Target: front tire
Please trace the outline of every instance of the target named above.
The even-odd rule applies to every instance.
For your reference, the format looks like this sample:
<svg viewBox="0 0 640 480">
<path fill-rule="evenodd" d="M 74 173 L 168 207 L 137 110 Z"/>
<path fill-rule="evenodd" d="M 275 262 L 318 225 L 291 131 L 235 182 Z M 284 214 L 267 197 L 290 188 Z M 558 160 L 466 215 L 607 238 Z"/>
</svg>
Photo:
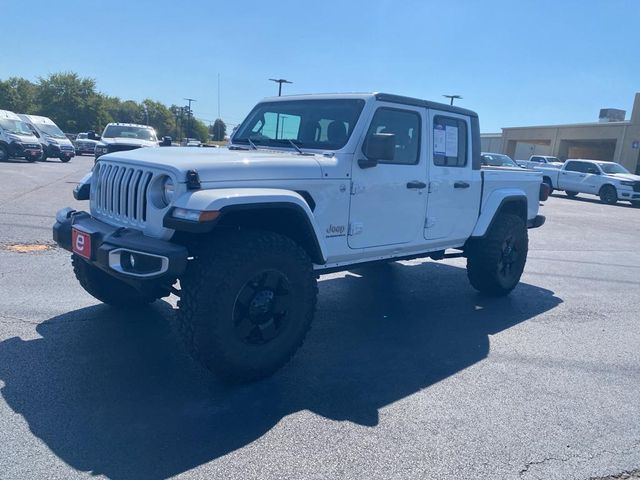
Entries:
<svg viewBox="0 0 640 480">
<path fill-rule="evenodd" d="M 467 249 L 467 273 L 471 285 L 480 292 L 492 296 L 504 296 L 511 292 L 519 282 L 525 265 L 528 251 L 528 235 L 525 223 L 519 216 L 512 214 L 501 214 L 495 221 L 490 230 L 484 238 L 472 240 Z"/>
<path fill-rule="evenodd" d="M 579 192 L 571 191 L 565 191 L 566 195 L 570 198 L 575 198 L 577 196 Z"/>
<path fill-rule="evenodd" d="M 222 234 L 212 239 L 206 246 L 193 248 L 194 257 L 180 281 L 182 291 L 178 315 L 181 333 L 192 356 L 204 366 L 229 383 L 243 383 L 267 377 L 286 364 L 303 342 L 313 318 L 317 295 L 316 277 L 306 252 L 289 238 L 271 232 L 251 231 L 237 231 Z"/>
<path fill-rule="evenodd" d="M 59 158 L 62 163 L 68 163 L 71 159 L 71 157 L 64 156 L 60 156 Z"/>
<path fill-rule="evenodd" d="M 8 150 L 4 145 L 0 145 L 0 161 L 5 161 L 9 159 L 10 158 Z"/>
<path fill-rule="evenodd" d="M 640 200 L 634 200 L 630 201 L 631 205 L 636 208 L 640 208 Z"/>
<path fill-rule="evenodd" d="M 552 182 L 550 178 L 546 177 L 543 178 L 543 183 L 545 183 L 549 188 L 549 195 L 551 195 L 552 194 L 554 190 Z"/>
<path fill-rule="evenodd" d="M 599 195 L 602 202 L 606 204 L 612 205 L 617 203 L 618 199 L 616 188 L 611 185 L 604 185 L 601 189 Z"/>
<path fill-rule="evenodd" d="M 148 294 L 143 294 L 139 292 L 131 286 L 111 276 L 83 260 L 76 255 L 72 255 L 72 262 L 74 273 L 81 286 L 91 295 L 102 302 L 120 308 L 140 308 L 154 301 L 161 297 Z"/>
</svg>

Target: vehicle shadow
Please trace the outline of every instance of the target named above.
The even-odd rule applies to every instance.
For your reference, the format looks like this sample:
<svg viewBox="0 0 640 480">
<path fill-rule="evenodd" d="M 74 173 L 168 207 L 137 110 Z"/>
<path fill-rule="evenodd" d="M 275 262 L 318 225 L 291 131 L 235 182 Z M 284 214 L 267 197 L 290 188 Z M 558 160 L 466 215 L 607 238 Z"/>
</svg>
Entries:
<svg viewBox="0 0 640 480">
<path fill-rule="evenodd" d="M 394 264 L 361 270 L 321 281 L 317 319 L 305 344 L 289 365 L 270 379 L 236 388 L 222 385 L 188 358 L 176 334 L 171 305 L 160 301 L 144 312 L 120 312 L 103 305 L 84 308 L 46 320 L 35 328 L 41 338 L 26 340 L 11 338 L 0 343 L 0 379 L 6 384 L 0 391 L 8 405 L 28 422 L 31 431 L 66 463 L 79 470 L 118 479 L 166 478 L 201 465 L 257 440 L 285 416 L 306 409 L 332 420 L 349 421 L 372 427 L 378 424 L 379 409 L 413 394 L 488 357 L 490 336 L 546 312 L 562 302 L 551 291 L 521 283 L 508 298 L 492 299 L 479 296 L 469 287 L 464 269 L 428 261 L 419 265 Z"/>
<path fill-rule="evenodd" d="M 623 207 L 629 208 L 636 209 L 628 200 L 619 200 L 616 204 L 610 205 L 604 203 L 600 201 L 598 197 L 585 194 L 583 194 L 588 196 L 583 196 L 579 195 L 575 197 L 570 197 L 565 194 L 559 193 L 554 193 L 549 196 L 579 202 L 590 203 L 602 205 L 606 206 Z"/>
</svg>

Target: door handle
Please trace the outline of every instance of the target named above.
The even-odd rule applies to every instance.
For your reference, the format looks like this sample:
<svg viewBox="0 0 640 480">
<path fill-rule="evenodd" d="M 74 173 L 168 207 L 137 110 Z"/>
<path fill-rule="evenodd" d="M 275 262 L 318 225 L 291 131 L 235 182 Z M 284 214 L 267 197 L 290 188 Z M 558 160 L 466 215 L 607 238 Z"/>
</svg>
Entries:
<svg viewBox="0 0 640 480">
<path fill-rule="evenodd" d="M 468 188 L 470 187 L 469 183 L 462 181 L 456 181 L 454 184 L 454 188 Z"/>
<path fill-rule="evenodd" d="M 414 180 L 407 183 L 406 186 L 409 189 L 423 189 L 427 187 L 427 185 L 425 182 L 419 181 Z"/>
</svg>

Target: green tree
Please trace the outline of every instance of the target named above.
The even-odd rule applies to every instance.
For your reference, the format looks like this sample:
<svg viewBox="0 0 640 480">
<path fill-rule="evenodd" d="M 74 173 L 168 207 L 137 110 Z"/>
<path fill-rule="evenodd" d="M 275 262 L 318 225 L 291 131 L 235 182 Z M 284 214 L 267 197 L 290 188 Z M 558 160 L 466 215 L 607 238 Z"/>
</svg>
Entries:
<svg viewBox="0 0 640 480">
<path fill-rule="evenodd" d="M 219 118 L 214 121 L 214 124 L 210 128 L 210 133 L 214 141 L 224 141 L 226 134 L 226 129 L 227 129 L 226 125 L 222 119 Z"/>
<path fill-rule="evenodd" d="M 76 73 L 67 72 L 50 75 L 46 78 L 40 78 L 38 86 L 38 98 L 40 105 L 40 113 L 53 119 L 64 132 L 75 132 L 90 129 L 95 122 L 96 114 L 94 110 L 96 104 L 94 98 L 98 95 L 95 90 L 95 80 L 87 78 L 80 78 Z"/>
<path fill-rule="evenodd" d="M 0 81 L 0 108 L 12 111 L 16 113 L 37 114 L 39 109 L 38 102 L 38 87 L 33 83 L 25 79 L 17 77 L 12 77 L 4 81 Z"/>
</svg>

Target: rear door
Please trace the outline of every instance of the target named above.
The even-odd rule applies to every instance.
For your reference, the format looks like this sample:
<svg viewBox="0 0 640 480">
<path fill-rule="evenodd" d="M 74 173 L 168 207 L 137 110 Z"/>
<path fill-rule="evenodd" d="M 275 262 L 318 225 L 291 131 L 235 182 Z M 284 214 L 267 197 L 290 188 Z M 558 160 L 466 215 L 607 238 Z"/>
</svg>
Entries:
<svg viewBox="0 0 640 480">
<path fill-rule="evenodd" d="M 428 128 L 430 141 L 428 154 L 429 166 L 429 192 L 427 214 L 425 222 L 424 237 L 428 240 L 442 239 L 452 244 L 463 242 L 469 237 L 477 221 L 481 190 L 480 169 L 473 170 L 471 125 L 469 117 L 448 112 L 429 110 L 429 121 Z"/>
<path fill-rule="evenodd" d="M 348 242 L 349 248 L 363 248 L 408 243 L 419 238 L 424 220 L 427 186 L 425 159 L 421 128 L 424 123 L 425 108 L 381 103 L 374 113 L 367 133 L 361 141 L 355 154 L 352 169 L 352 191 L 350 207 L 350 220 Z M 395 152 L 393 160 L 382 162 L 371 168 L 360 168 L 357 160 L 364 157 L 363 146 L 369 136 L 377 133 L 389 133 L 395 135 Z"/>
</svg>

